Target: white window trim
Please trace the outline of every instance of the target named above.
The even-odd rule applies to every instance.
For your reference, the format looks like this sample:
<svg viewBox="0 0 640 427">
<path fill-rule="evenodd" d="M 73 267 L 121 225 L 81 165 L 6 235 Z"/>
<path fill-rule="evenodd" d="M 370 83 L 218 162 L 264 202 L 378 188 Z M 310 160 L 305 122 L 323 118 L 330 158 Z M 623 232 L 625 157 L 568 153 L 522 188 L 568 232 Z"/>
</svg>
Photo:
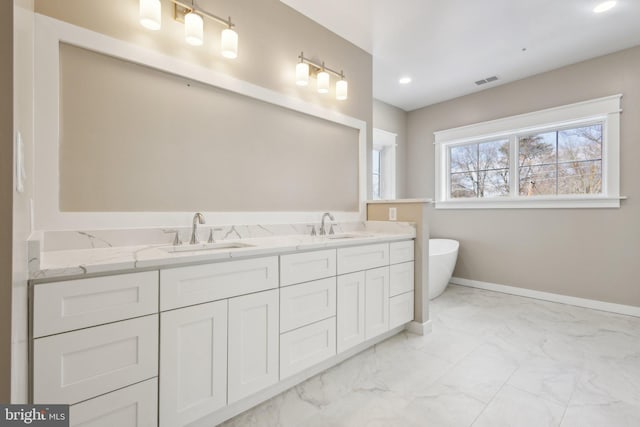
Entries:
<svg viewBox="0 0 640 427">
<path fill-rule="evenodd" d="M 391 200 L 396 198 L 396 140 L 397 134 L 380 129 L 374 127 L 373 132 L 373 149 L 380 151 L 380 159 L 381 163 L 380 176 L 381 180 L 380 183 L 381 189 L 380 196 L 381 200 Z"/>
<path fill-rule="evenodd" d="M 437 209 L 530 208 L 619 208 L 621 199 L 619 190 L 620 132 L 621 94 L 610 96 L 486 122 L 435 132 L 435 187 Z M 517 165 L 516 149 L 517 136 L 544 130 L 591 123 L 604 122 L 603 162 L 602 166 L 603 182 L 603 193 L 599 195 L 520 196 L 516 190 L 517 168 L 510 167 L 511 179 L 511 195 L 488 198 L 451 199 L 449 192 L 449 170 L 448 147 L 468 143 L 474 143 L 501 138 L 510 138 L 511 151 L 510 165 Z"/>
</svg>

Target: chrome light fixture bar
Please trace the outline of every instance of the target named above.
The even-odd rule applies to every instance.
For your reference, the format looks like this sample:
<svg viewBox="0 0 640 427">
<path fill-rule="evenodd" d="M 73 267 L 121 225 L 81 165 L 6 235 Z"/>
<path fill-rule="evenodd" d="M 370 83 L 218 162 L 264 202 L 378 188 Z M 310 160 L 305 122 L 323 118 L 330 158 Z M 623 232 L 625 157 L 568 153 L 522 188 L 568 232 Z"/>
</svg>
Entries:
<svg viewBox="0 0 640 427">
<path fill-rule="evenodd" d="M 221 37 L 221 52 L 224 57 L 229 58 L 236 58 L 238 51 L 238 36 L 234 29 L 235 25 L 231 20 L 231 16 L 225 19 L 211 13 L 197 6 L 194 0 L 191 0 L 190 4 L 185 1 L 177 0 L 169 0 L 173 3 L 174 9 L 174 19 L 185 24 L 185 39 L 187 43 L 196 46 L 202 45 L 204 40 L 204 18 L 218 22 L 226 27 L 222 32 Z M 140 23 L 146 28 L 153 30 L 159 30 L 161 26 L 161 0 L 140 0 Z"/>
<path fill-rule="evenodd" d="M 330 85 L 330 73 L 339 79 L 336 84 L 336 100 L 346 100 L 348 96 L 348 83 L 342 70 L 339 73 L 338 71 L 326 66 L 324 62 L 319 63 L 305 57 L 302 51 L 298 57 L 299 61 L 296 65 L 296 84 L 300 86 L 307 86 L 309 83 L 309 78 L 310 74 L 315 74 L 317 81 L 317 89 L 319 93 L 328 93 Z"/>
</svg>

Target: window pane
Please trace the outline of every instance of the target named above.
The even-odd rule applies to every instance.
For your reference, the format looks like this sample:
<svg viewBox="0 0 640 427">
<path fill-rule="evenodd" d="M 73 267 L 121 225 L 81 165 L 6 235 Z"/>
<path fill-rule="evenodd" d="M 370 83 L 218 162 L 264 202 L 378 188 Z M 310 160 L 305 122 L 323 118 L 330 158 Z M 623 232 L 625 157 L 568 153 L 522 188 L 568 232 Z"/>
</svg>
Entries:
<svg viewBox="0 0 640 427">
<path fill-rule="evenodd" d="M 378 174 L 373 174 L 372 177 L 372 191 L 373 199 L 380 199 L 381 197 L 380 184 L 380 175 Z"/>
<path fill-rule="evenodd" d="M 478 169 L 478 144 L 469 144 L 471 145 L 454 146 L 450 148 L 450 172 L 453 173 L 475 171 Z"/>
<path fill-rule="evenodd" d="M 561 163 L 558 167 L 558 194 L 598 194 L 602 192 L 602 162 L 598 160 L 596 161 L 587 161 L 567 163 Z"/>
<path fill-rule="evenodd" d="M 379 174 L 380 172 L 380 151 L 376 150 L 373 150 L 372 155 L 372 173 L 375 174 Z"/>
<path fill-rule="evenodd" d="M 544 165 L 542 166 L 528 166 L 520 168 L 520 187 L 519 192 L 521 196 L 550 195 L 556 195 L 556 165 Z"/>
<path fill-rule="evenodd" d="M 526 166 L 548 164 L 556 162 L 556 132 L 548 132 L 540 134 L 523 137 L 519 138 L 519 162 L 521 167 Z"/>
<path fill-rule="evenodd" d="M 583 160 L 600 160 L 602 156 L 602 124 L 595 125 L 560 131 L 558 133 L 558 162 L 573 162 Z"/>
<path fill-rule="evenodd" d="M 451 175 L 451 181 L 450 185 L 451 189 L 451 198 L 475 198 L 476 196 L 475 185 L 474 181 L 469 173 L 456 173 Z"/>
<path fill-rule="evenodd" d="M 483 170 L 500 169 L 509 168 L 509 140 L 502 140 L 500 141 L 496 141 L 481 143 L 479 145 L 479 169 Z"/>
<path fill-rule="evenodd" d="M 505 196 L 509 195 L 509 169 L 496 169 L 498 170 L 482 171 L 480 173 L 480 181 L 478 185 L 478 197 L 490 197 Z"/>
</svg>

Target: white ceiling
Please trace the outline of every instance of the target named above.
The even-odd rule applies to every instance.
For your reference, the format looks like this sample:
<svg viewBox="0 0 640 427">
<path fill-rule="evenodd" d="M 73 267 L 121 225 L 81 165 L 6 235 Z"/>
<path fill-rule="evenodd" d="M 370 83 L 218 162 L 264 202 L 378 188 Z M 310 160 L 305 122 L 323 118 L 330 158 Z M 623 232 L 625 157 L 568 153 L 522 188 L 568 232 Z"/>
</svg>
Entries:
<svg viewBox="0 0 640 427">
<path fill-rule="evenodd" d="M 640 0 L 618 0 L 615 8 L 597 15 L 591 10 L 603 0 L 322 0 L 280 0 L 373 55 L 373 97 L 408 111 L 519 79 L 570 64 L 640 44 Z M 473 82 L 494 75 L 500 80 L 479 87 Z M 406 74 L 414 79 L 410 85 L 398 85 L 398 79 Z"/>
</svg>

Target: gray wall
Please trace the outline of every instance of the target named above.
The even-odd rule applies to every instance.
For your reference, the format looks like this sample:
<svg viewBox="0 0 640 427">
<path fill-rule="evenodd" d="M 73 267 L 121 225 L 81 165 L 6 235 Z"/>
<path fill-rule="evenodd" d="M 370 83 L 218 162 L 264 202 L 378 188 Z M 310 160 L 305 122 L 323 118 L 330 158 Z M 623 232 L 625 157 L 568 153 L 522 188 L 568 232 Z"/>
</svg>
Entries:
<svg viewBox="0 0 640 427">
<path fill-rule="evenodd" d="M 184 41 L 184 25 L 174 20 L 171 4 L 168 0 L 162 1 L 162 30 L 155 32 L 144 29 L 138 22 L 138 0 L 36 0 L 36 12 L 152 49 L 168 55 L 218 71 L 263 87 L 331 109 L 367 122 L 368 147 L 371 148 L 372 96 L 372 56 L 277 0 L 198 0 L 199 6 L 215 14 L 232 17 L 239 35 L 239 57 L 234 60 L 225 60 L 219 53 L 220 33 L 223 27 L 213 22 L 205 21 L 205 44 L 200 47 L 189 46 Z M 310 58 L 323 61 L 332 68 L 343 69 L 349 81 L 349 99 L 345 101 L 336 101 L 332 93 L 325 95 L 318 94 L 312 87 L 302 88 L 295 85 L 295 64 L 301 50 Z M 273 123 L 276 128 L 287 124 Z M 357 164 L 350 167 L 357 169 Z"/>
<path fill-rule="evenodd" d="M 11 387 L 11 345 L 12 335 L 11 330 L 12 278 L 12 254 L 13 178 L 13 83 L 13 1 L 5 5 L 3 12 L 0 16 L 0 95 L 0 150 L 0 402 L 9 402 Z"/>
<path fill-rule="evenodd" d="M 621 194 L 630 198 L 618 209 L 454 210 L 430 210 L 429 216 L 431 236 L 459 239 L 461 243 L 460 255 L 454 275 L 458 277 L 616 303 L 640 306 L 640 289 L 636 264 L 640 258 L 640 169 L 637 165 L 640 153 L 640 46 L 538 75 L 515 82 L 410 112 L 408 120 L 409 145 L 408 158 L 408 196 L 434 198 L 434 131 L 456 127 L 619 93 L 623 93 L 621 123 Z"/>
<path fill-rule="evenodd" d="M 406 111 L 378 100 L 374 98 L 373 105 L 373 127 L 397 134 L 396 143 L 397 143 L 396 152 L 396 198 L 406 198 L 407 194 L 407 175 L 406 171 L 407 157 L 407 123 L 408 115 Z"/>
</svg>

